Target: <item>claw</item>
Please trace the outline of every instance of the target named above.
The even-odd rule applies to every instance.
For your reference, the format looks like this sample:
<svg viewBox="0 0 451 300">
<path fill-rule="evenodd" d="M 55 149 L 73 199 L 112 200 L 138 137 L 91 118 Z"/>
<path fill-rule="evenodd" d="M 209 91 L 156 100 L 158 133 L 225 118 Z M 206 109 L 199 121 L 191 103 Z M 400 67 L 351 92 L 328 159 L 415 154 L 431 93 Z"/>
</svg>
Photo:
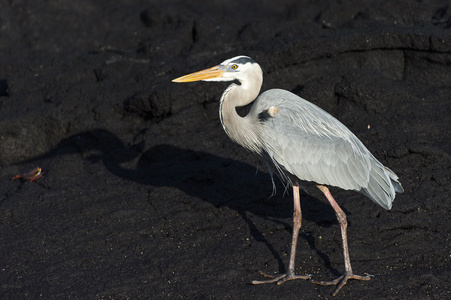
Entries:
<svg viewBox="0 0 451 300">
<path fill-rule="evenodd" d="M 346 283 L 347 283 L 348 279 L 364 280 L 365 281 L 370 280 L 372 276 L 368 274 L 364 276 L 356 275 L 355 275 L 351 273 L 344 273 L 344 274 L 335 279 L 331 281 L 318 281 L 312 280 L 311 282 L 316 284 L 323 285 L 335 285 L 337 286 L 333 293 L 332 292 L 332 296 L 335 296 Z"/>
<path fill-rule="evenodd" d="M 257 284 L 272 283 L 276 282 L 279 286 L 280 285 L 284 283 L 289 280 L 302 279 L 306 280 L 311 279 L 311 275 L 297 275 L 291 272 L 288 272 L 285 274 L 276 275 L 276 276 L 265 273 L 259 270 L 259 274 L 267 278 L 271 278 L 272 279 L 264 280 L 256 280 L 252 281 L 252 284 Z"/>
</svg>

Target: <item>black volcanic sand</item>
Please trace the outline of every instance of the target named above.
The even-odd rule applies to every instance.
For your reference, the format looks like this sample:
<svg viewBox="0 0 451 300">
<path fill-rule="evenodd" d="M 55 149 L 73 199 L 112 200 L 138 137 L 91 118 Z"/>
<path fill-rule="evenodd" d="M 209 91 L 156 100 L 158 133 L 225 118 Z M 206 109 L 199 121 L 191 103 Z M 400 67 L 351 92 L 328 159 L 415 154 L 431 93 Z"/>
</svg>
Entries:
<svg viewBox="0 0 451 300">
<path fill-rule="evenodd" d="M 335 288 L 302 281 L 254 286 L 250 281 L 261 278 L 258 269 L 273 274 L 287 269 L 291 237 L 292 193 L 277 181 L 277 195 L 272 197 L 271 180 L 257 157 L 231 142 L 222 129 L 218 115 L 219 98 L 228 83 L 174 84 L 171 79 L 217 64 L 236 55 L 251 55 L 265 70 L 264 90 L 277 87 L 289 90 L 324 108 L 351 129 L 379 160 L 398 174 L 406 192 L 396 197 L 392 210 L 386 211 L 357 192 L 330 189 L 347 215 L 351 259 L 354 273 L 375 275 L 369 282 L 350 280 L 335 299 L 451 299 L 450 229 L 451 127 L 451 7 L 447 1 L 349 1 L 260 1 L 258 5 L 251 1 L 151 1 L 23 1 L 3 1 L 0 13 L 0 196 L 0 291 L 1 299 L 327 299 Z M 319 280 L 330 280 L 344 271 L 340 233 L 333 210 L 319 192 L 302 193 L 303 219 L 295 270 Z M 33 183 L 10 178 L 39 166 L 46 170 L 43 178 Z"/>
</svg>

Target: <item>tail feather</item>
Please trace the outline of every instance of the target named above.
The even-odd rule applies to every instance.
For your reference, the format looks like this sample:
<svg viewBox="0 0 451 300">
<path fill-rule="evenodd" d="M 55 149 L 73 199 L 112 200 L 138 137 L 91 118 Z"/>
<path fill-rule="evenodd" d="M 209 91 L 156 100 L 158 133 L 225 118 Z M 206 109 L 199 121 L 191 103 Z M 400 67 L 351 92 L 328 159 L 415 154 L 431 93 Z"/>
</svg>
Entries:
<svg viewBox="0 0 451 300">
<path fill-rule="evenodd" d="M 376 159 L 372 164 L 372 168 L 370 174 L 369 180 L 367 186 L 362 188 L 360 192 L 368 197 L 372 200 L 386 209 L 391 209 L 393 201 L 394 201 L 396 192 L 401 193 L 404 191 L 402 185 L 398 180 L 398 176 L 394 172 L 389 169 L 385 167 L 379 162 Z"/>
<path fill-rule="evenodd" d="M 392 171 L 389 168 L 385 167 L 384 167 L 386 171 L 387 171 L 392 182 L 394 188 L 397 193 L 403 193 L 404 191 L 404 190 L 401 184 L 398 180 L 398 176 Z"/>
</svg>

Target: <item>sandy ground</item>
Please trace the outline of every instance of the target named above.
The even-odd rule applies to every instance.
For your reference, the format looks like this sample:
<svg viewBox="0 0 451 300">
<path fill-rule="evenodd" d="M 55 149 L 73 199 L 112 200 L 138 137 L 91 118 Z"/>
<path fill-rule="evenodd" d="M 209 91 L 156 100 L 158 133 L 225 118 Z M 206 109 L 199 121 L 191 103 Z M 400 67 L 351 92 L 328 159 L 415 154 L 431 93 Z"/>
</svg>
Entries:
<svg viewBox="0 0 451 300">
<path fill-rule="evenodd" d="M 379 160 L 398 174 L 406 192 L 396 197 L 392 210 L 386 211 L 358 193 L 331 188 L 332 193 L 347 214 L 351 261 L 355 273 L 375 275 L 369 282 L 349 281 L 335 299 L 451 299 L 450 231 L 451 123 L 451 6 L 445 1 L 277 1 L 209 1 L 73 1 L 21 1 L 1 1 L 0 20 L 0 292 L 2 299 L 327 299 L 334 288 L 315 285 L 307 281 L 293 281 L 280 285 L 250 285 L 251 280 L 260 279 L 258 269 L 273 274 L 287 269 L 291 232 L 292 199 L 279 182 L 277 195 L 271 197 L 271 181 L 258 158 L 230 141 L 222 129 L 218 115 L 219 98 L 227 83 L 174 84 L 172 78 L 215 65 L 235 55 L 249 55 L 265 69 L 263 90 L 283 87 L 322 107 L 348 126 Z M 302 194 L 303 221 L 295 270 L 321 280 L 332 279 L 344 270 L 339 229 L 332 209 L 319 193 Z M 40 166 L 46 174 L 36 182 L 11 181 L 12 177 Z"/>
</svg>

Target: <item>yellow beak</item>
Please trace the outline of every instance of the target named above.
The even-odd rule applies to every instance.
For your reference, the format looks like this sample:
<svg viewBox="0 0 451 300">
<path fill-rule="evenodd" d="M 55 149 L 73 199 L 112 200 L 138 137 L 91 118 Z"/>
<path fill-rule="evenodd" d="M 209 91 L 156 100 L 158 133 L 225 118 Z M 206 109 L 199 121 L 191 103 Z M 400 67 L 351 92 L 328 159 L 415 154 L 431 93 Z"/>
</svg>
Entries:
<svg viewBox="0 0 451 300">
<path fill-rule="evenodd" d="M 225 71 L 221 70 L 219 66 L 216 66 L 211 68 L 200 71 L 183 76 L 172 80 L 172 82 L 191 82 L 209 79 L 217 78 L 221 77 L 224 72 Z"/>
</svg>

